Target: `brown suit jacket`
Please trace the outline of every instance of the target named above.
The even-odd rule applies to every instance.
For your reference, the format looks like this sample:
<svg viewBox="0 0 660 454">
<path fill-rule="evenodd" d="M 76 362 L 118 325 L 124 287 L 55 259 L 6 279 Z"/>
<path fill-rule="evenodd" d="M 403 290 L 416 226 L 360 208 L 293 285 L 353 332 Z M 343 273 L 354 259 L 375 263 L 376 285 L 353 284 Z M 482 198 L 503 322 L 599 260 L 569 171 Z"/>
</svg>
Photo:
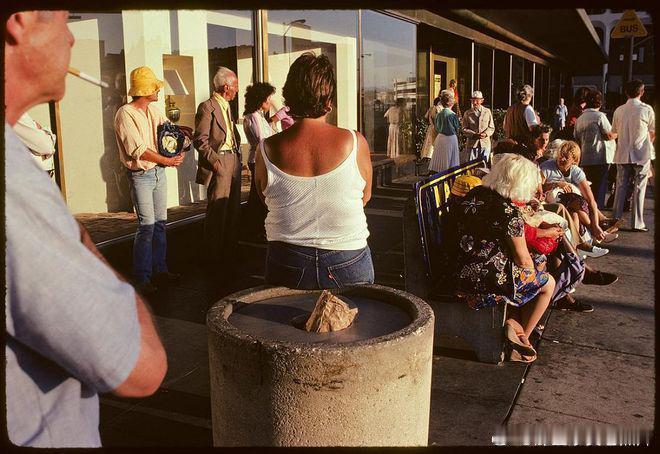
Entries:
<svg viewBox="0 0 660 454">
<path fill-rule="evenodd" d="M 225 144 L 227 127 L 220 106 L 216 100 L 213 97 L 201 103 L 198 107 L 195 119 L 194 146 L 198 151 L 199 155 L 198 162 L 198 168 L 196 176 L 196 183 L 201 184 L 208 185 L 214 172 L 214 163 L 218 161 L 219 157 L 218 151 L 221 146 Z M 240 135 L 235 122 L 232 118 L 233 127 L 234 147 L 234 152 L 239 153 L 238 157 L 240 162 L 240 142 Z"/>
</svg>

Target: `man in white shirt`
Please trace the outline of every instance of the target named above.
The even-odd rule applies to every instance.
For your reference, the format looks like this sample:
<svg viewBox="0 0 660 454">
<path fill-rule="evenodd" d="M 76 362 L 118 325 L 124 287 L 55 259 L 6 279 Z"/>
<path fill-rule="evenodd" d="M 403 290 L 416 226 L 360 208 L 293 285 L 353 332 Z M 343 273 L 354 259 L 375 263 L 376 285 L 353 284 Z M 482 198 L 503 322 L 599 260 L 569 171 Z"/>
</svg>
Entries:
<svg viewBox="0 0 660 454">
<path fill-rule="evenodd" d="M 617 166 L 617 173 L 616 188 L 613 218 L 620 218 L 623 213 L 624 203 L 627 197 L 629 179 L 633 179 L 634 192 L 631 210 L 632 218 L 632 231 L 647 232 L 643 217 L 645 193 L 651 166 L 651 160 L 655 158 L 654 143 L 655 137 L 655 123 L 654 112 L 651 106 L 640 101 L 644 91 L 644 84 L 639 80 L 632 80 L 626 84 L 625 91 L 628 98 L 627 102 L 615 110 L 612 125 L 612 132 L 618 134 L 617 147 L 614 158 L 614 162 Z"/>
<path fill-rule="evenodd" d="M 17 121 L 13 128 L 15 133 L 32 153 L 36 162 L 46 171 L 51 178 L 54 176 L 54 161 L 53 156 L 55 152 L 56 136 L 48 127 L 44 127 L 31 118 L 26 111 Z"/>
</svg>

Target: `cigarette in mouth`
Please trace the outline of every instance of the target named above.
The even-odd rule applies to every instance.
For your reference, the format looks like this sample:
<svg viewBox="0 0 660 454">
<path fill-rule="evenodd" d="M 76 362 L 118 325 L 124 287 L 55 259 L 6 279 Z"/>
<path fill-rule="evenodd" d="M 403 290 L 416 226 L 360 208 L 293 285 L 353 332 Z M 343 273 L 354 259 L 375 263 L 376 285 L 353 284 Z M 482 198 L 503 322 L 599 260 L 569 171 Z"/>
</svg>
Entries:
<svg viewBox="0 0 660 454">
<path fill-rule="evenodd" d="M 69 67 L 67 72 L 100 87 L 107 88 L 110 86 L 107 83 L 97 79 L 85 73 L 84 73 L 77 69 L 72 67 Z"/>
</svg>

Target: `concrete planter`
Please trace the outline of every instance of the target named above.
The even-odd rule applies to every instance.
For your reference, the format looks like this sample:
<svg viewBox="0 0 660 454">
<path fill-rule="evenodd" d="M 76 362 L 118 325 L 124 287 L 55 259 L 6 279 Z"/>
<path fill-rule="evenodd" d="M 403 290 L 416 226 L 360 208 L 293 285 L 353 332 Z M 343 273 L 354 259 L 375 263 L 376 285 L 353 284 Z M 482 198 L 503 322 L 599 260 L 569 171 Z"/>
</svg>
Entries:
<svg viewBox="0 0 660 454">
<path fill-rule="evenodd" d="M 377 285 L 367 285 L 336 292 L 359 308 L 358 316 L 351 327 L 336 333 L 310 333 L 293 327 L 288 322 L 292 317 L 311 310 L 320 292 L 263 286 L 236 293 L 216 303 L 207 314 L 214 446 L 418 446 L 428 444 L 434 318 L 431 308 L 420 299 L 407 293 Z"/>
</svg>

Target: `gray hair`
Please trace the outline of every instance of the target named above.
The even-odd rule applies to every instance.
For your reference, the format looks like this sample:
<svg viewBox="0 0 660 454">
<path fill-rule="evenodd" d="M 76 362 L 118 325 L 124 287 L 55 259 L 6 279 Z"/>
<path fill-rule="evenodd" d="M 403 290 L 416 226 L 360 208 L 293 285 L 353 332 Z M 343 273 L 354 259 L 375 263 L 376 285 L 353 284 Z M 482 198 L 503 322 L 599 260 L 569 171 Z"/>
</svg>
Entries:
<svg viewBox="0 0 660 454">
<path fill-rule="evenodd" d="M 215 75 L 213 79 L 213 83 L 214 91 L 219 92 L 219 90 L 233 78 L 237 78 L 236 74 L 231 70 L 225 67 L 219 66 L 217 70 Z"/>
<path fill-rule="evenodd" d="M 505 153 L 491 169 L 490 173 L 484 176 L 482 180 L 483 186 L 490 188 L 505 198 L 516 201 L 523 202 L 527 202 L 533 199 L 541 182 L 541 175 L 538 166 L 534 163 L 521 155 L 509 153 Z"/>
<path fill-rule="evenodd" d="M 454 101 L 454 94 L 453 90 L 447 89 L 440 91 L 440 101 L 443 106 L 446 107 L 449 103 Z"/>
<path fill-rule="evenodd" d="M 534 94 L 534 90 L 532 86 L 525 84 L 516 92 L 516 96 L 519 102 L 520 101 L 524 101 L 531 98 Z"/>
</svg>

